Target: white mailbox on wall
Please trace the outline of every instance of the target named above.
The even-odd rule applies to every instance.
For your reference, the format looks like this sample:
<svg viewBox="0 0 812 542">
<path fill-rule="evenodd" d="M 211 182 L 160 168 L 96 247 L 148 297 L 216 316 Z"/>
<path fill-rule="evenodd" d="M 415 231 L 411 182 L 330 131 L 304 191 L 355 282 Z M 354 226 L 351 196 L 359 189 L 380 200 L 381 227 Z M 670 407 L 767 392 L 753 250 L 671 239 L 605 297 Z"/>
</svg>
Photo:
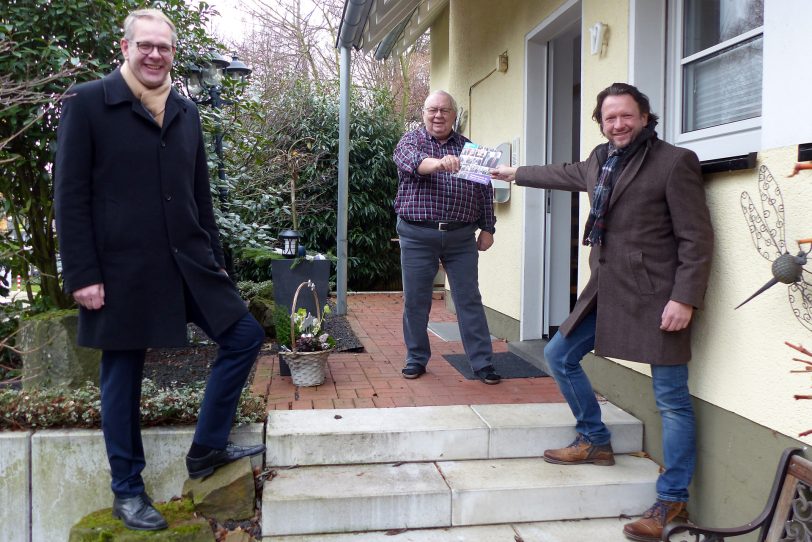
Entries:
<svg viewBox="0 0 812 542">
<path fill-rule="evenodd" d="M 494 203 L 505 203 L 510 199 L 511 183 L 506 181 L 491 179 L 494 192 Z M 500 164 L 511 165 L 511 144 L 506 142 L 497 146 L 497 150 L 501 151 Z"/>
</svg>

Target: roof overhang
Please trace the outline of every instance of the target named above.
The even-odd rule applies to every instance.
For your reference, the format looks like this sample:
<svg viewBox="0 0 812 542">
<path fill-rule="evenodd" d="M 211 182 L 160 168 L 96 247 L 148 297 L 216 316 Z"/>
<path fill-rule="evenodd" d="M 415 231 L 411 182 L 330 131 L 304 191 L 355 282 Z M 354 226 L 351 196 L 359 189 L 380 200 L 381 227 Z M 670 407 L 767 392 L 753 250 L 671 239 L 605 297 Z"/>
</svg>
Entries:
<svg viewBox="0 0 812 542">
<path fill-rule="evenodd" d="M 376 59 L 383 60 L 393 54 L 397 55 L 404 51 L 429 29 L 431 25 L 448 3 L 448 0 L 345 0 L 344 8 L 336 47 L 353 47 L 366 53 L 374 51 Z"/>
</svg>

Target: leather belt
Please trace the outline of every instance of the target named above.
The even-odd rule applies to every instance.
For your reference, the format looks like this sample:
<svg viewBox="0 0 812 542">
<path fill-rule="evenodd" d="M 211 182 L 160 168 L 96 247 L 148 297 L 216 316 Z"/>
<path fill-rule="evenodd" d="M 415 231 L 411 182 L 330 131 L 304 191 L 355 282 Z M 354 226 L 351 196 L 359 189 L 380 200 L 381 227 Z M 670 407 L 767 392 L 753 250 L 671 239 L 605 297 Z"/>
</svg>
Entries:
<svg viewBox="0 0 812 542">
<path fill-rule="evenodd" d="M 463 228 L 472 225 L 468 222 L 448 222 L 426 221 L 417 221 L 402 219 L 407 223 L 414 226 L 427 228 L 442 231 L 451 231 Z"/>
</svg>

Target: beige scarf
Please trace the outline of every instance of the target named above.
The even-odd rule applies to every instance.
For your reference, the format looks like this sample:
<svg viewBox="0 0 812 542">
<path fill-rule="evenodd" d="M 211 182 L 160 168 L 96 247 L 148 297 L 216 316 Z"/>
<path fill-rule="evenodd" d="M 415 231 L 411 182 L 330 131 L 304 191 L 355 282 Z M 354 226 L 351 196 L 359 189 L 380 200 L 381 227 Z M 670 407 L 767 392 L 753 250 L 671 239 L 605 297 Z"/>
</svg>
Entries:
<svg viewBox="0 0 812 542">
<path fill-rule="evenodd" d="M 151 89 L 144 86 L 135 76 L 132 72 L 126 59 L 120 69 L 122 75 L 126 83 L 136 98 L 140 100 L 143 105 L 150 113 L 158 125 L 162 126 L 166 103 L 171 87 L 171 79 L 168 73 L 165 80 L 159 87 Z"/>
</svg>

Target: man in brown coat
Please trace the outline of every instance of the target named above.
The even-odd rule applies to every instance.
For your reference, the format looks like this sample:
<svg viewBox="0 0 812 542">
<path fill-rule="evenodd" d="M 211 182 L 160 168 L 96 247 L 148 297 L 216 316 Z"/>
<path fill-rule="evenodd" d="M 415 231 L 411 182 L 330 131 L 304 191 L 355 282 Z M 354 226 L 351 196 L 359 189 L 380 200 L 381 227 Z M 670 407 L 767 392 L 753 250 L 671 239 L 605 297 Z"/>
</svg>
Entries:
<svg viewBox="0 0 812 542">
<path fill-rule="evenodd" d="M 545 358 L 576 419 L 577 438 L 566 448 L 544 451 L 545 460 L 552 463 L 614 465 L 609 431 L 601 419 L 600 409 L 590 383 L 580 364 L 584 355 L 594 349 L 598 355 L 651 364 L 654 396 L 662 417 L 665 469 L 657 481 L 657 501 L 641 519 L 626 525 L 623 532 L 632 540 L 659 541 L 665 523 L 683 514 L 696 459 L 694 416 L 689 394 L 687 363 L 690 359 L 690 326 L 694 310 L 702 307 L 711 264 L 713 235 L 698 158 L 693 152 L 660 141 L 654 131 L 657 116 L 651 112 L 648 98 L 632 85 L 616 83 L 599 93 L 593 115 L 608 142 L 595 148 L 586 161 L 573 164 L 519 167 L 500 166 L 492 171 L 492 177 L 530 187 L 588 192 L 591 206 L 582 242 L 591 247 L 590 259 L 591 277 L 567 319 L 545 349 Z"/>
</svg>

